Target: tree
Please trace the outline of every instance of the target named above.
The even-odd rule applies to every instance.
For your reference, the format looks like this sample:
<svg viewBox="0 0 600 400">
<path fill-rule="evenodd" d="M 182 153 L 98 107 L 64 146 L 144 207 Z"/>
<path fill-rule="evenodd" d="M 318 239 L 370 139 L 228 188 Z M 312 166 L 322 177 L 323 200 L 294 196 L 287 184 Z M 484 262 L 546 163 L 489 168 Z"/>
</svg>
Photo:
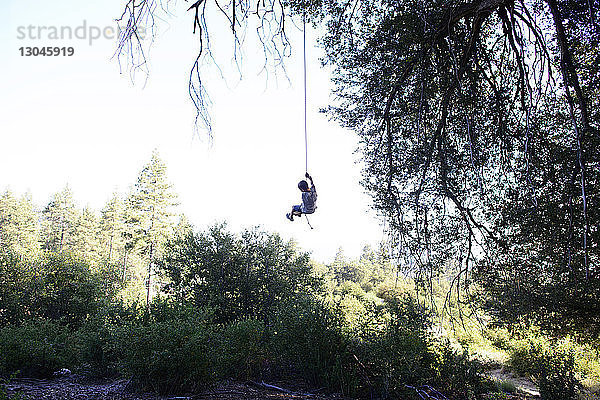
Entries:
<svg viewBox="0 0 600 400">
<path fill-rule="evenodd" d="M 73 242 L 73 246 L 77 253 L 89 261 L 98 261 L 99 257 L 99 236 L 100 230 L 98 218 L 93 210 L 89 207 L 85 207 L 79 215 L 75 225 Z"/>
<path fill-rule="evenodd" d="M 101 212 L 101 216 L 99 224 L 100 226 L 102 253 L 109 263 L 112 262 L 113 254 L 117 254 L 118 249 L 123 247 L 123 233 L 125 228 L 124 223 L 123 212 L 124 206 L 123 201 L 117 193 L 113 193 L 112 197 L 110 198 Z"/>
<path fill-rule="evenodd" d="M 598 212 L 592 208 L 600 199 L 598 188 L 600 170 L 589 167 L 600 162 L 598 123 L 596 86 L 600 53 L 590 46 L 599 41 L 600 33 L 595 17 L 597 1 L 408 1 L 364 2 L 329 2 L 329 15 L 339 15 L 329 20 L 328 31 L 323 40 L 327 60 L 334 65 L 333 79 L 338 100 L 329 110 L 331 116 L 360 135 L 365 158 L 364 183 L 374 197 L 374 205 L 387 218 L 400 264 L 419 281 L 426 283 L 453 268 L 453 287 L 468 292 L 475 280 L 490 289 L 487 305 L 497 304 L 503 310 L 514 297 L 497 296 L 511 290 L 527 307 L 511 309 L 523 316 L 542 316 L 550 312 L 556 325 L 599 328 L 597 301 L 600 290 Z M 564 302 L 566 292 L 578 301 Z M 541 294 L 534 302 L 528 302 L 529 295 Z M 505 322 L 508 314 L 496 313 Z"/>
<path fill-rule="evenodd" d="M 59 320 L 69 324 L 77 326 L 83 323 L 85 319 L 96 312 L 102 303 L 105 294 L 99 277 L 93 274 L 89 264 L 82 259 L 69 254 L 51 254 L 46 255 L 37 262 L 34 279 L 32 283 L 33 289 L 29 294 L 32 307 L 32 314 L 44 318 Z"/>
<path fill-rule="evenodd" d="M 37 215 L 30 195 L 24 195 L 17 199 L 11 191 L 7 190 L 0 198 L 0 246 L 5 249 L 9 249 L 22 256 L 35 253 L 39 251 L 38 233 L 39 228 Z"/>
<path fill-rule="evenodd" d="M 299 22 L 291 20 L 293 15 L 302 14 L 307 18 L 312 14 L 318 13 L 321 4 L 320 0 L 266 0 L 258 2 L 247 0 L 240 0 L 231 2 L 194 0 L 186 10 L 192 12 L 193 32 L 198 38 L 198 49 L 189 74 L 188 93 L 197 111 L 196 120 L 211 135 L 211 122 L 207 107 L 206 90 L 203 84 L 201 66 L 211 62 L 216 63 L 211 45 L 213 38 L 210 32 L 221 30 L 223 25 L 229 27 L 233 44 L 233 59 L 238 66 L 241 61 L 242 50 L 247 32 L 254 30 L 262 47 L 257 51 L 264 56 L 264 65 L 263 72 L 272 70 L 285 72 L 284 60 L 291 55 L 291 46 L 286 27 Z M 155 37 L 156 21 L 172 15 L 172 7 L 176 7 L 176 2 L 167 0 L 159 5 L 156 0 L 126 0 L 122 14 L 117 20 L 120 34 L 115 54 L 119 61 L 129 64 L 133 78 L 138 71 L 148 75 L 146 54 Z M 250 21 L 254 24 L 249 30 Z"/>
<path fill-rule="evenodd" d="M 255 229 L 236 234 L 229 232 L 224 224 L 217 224 L 205 232 L 193 233 L 173 238 L 167 245 L 164 256 L 158 263 L 159 269 L 168 282 L 166 288 L 168 293 L 175 297 L 179 302 L 215 310 L 217 321 L 226 322 L 247 318 L 262 319 L 267 325 L 274 314 L 276 306 L 285 300 L 291 299 L 300 293 L 309 293 L 319 289 L 319 279 L 313 276 L 308 254 L 298 253 L 293 243 L 284 241 L 277 235 L 264 232 Z"/>
<path fill-rule="evenodd" d="M 42 213 L 42 245 L 43 249 L 53 252 L 61 252 L 64 250 L 74 250 L 73 242 L 75 238 L 75 230 L 79 215 L 78 211 L 75 206 L 70 188 L 66 186 L 63 191 L 55 194 L 52 199 L 44 209 Z"/>
<path fill-rule="evenodd" d="M 134 228 L 135 243 L 143 256 L 147 257 L 147 291 L 146 300 L 149 305 L 151 294 L 151 280 L 154 260 L 161 253 L 163 245 L 172 232 L 174 224 L 172 210 L 176 203 L 176 195 L 172 190 L 172 186 L 167 180 L 166 167 L 155 149 L 148 164 L 145 165 L 139 175 L 133 191 L 129 197 L 131 215 L 129 222 Z"/>
</svg>

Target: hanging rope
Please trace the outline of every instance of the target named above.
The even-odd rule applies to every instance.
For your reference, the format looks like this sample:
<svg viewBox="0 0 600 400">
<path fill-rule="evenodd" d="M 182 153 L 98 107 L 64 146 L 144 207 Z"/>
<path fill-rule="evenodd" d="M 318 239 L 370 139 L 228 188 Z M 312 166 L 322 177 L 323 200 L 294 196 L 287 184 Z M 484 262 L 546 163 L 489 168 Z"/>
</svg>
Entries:
<svg viewBox="0 0 600 400">
<path fill-rule="evenodd" d="M 307 122 L 307 78 L 306 55 L 306 15 L 304 12 L 303 17 L 303 62 L 304 84 L 304 126 L 305 148 L 305 172 L 308 172 L 308 145 Z"/>
<path fill-rule="evenodd" d="M 314 229 L 310 222 L 307 214 L 303 214 L 311 230 Z"/>
</svg>

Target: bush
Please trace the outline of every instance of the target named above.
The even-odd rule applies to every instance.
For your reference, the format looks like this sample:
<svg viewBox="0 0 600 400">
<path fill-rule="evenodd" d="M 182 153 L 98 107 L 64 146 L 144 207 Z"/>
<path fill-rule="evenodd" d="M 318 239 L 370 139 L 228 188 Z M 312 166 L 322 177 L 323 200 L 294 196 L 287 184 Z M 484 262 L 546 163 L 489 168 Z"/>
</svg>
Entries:
<svg viewBox="0 0 600 400">
<path fill-rule="evenodd" d="M 432 385 L 451 398 L 472 398 L 484 389 L 482 379 L 480 375 L 481 367 L 478 363 L 469 359 L 466 353 L 454 350 L 447 341 L 434 338 L 431 332 L 431 315 L 429 311 L 418 305 L 416 301 L 409 296 L 388 299 L 388 307 L 391 317 L 383 334 L 375 334 L 370 340 L 364 341 L 362 345 L 356 345 L 362 355 L 362 363 L 367 371 L 371 372 L 371 384 L 382 398 L 411 398 L 417 395 L 414 390 L 407 389 L 406 385 L 415 386 Z"/>
<path fill-rule="evenodd" d="M 0 326 L 10 323 L 15 323 L 26 318 L 26 315 L 30 308 L 29 299 L 27 295 L 28 277 L 26 264 L 20 261 L 17 255 L 0 246 Z"/>
<path fill-rule="evenodd" d="M 541 399 L 559 399 L 569 400 L 578 398 L 577 394 L 579 383 L 574 372 L 575 362 L 575 358 L 572 351 L 564 351 L 562 348 L 545 354 L 540 357 L 537 367 L 539 371 L 539 388 Z"/>
<path fill-rule="evenodd" d="M 41 320 L 24 323 L 20 326 L 6 326 L 0 329 L 0 374 L 6 375 L 19 371 L 19 377 L 51 377 L 52 373 L 62 368 L 71 368 L 76 362 L 76 355 L 70 333 L 65 327 L 50 321 Z"/>
<path fill-rule="evenodd" d="M 307 380 L 316 385 L 323 385 L 329 388 L 347 393 L 350 385 L 343 375 L 342 371 L 343 359 L 348 357 L 345 341 L 340 330 L 340 320 L 325 304 L 310 296 L 303 296 L 291 301 L 281 304 L 277 314 L 277 318 L 272 328 L 272 345 L 277 358 L 276 362 L 285 370 L 290 368 L 302 374 Z"/>
<path fill-rule="evenodd" d="M 0 251 L 0 326 L 9 323 L 19 323 L 36 318 L 40 318 L 58 321 L 68 324 L 74 327 L 78 326 L 87 318 L 97 312 L 104 298 L 102 280 L 91 272 L 89 263 L 67 254 L 48 254 L 42 257 L 28 260 Z"/>
<path fill-rule="evenodd" d="M 219 376 L 243 379 L 249 379 L 260 375 L 268 357 L 265 339 L 265 327 L 262 322 L 252 319 L 247 320 L 235 321 L 225 326 L 221 331 L 219 335 L 219 345 L 214 354 L 215 359 L 214 364 L 218 368 L 217 373 Z"/>
<path fill-rule="evenodd" d="M 442 388 L 444 393 L 455 398 L 470 398 L 483 389 L 479 363 L 469 360 L 466 354 L 455 352 L 447 342 L 434 339 L 431 333 L 431 321 L 428 311 L 419 306 L 416 301 L 408 296 L 388 299 L 386 307 L 388 315 L 383 319 L 381 313 L 366 313 L 360 318 L 369 318 L 360 322 L 360 329 L 350 329 L 346 326 L 348 297 L 340 297 L 341 310 L 336 304 L 328 306 L 309 297 L 282 306 L 273 329 L 273 338 L 280 364 L 288 363 L 314 384 L 321 385 L 354 397 L 402 398 L 412 398 L 417 395 L 414 390 L 407 389 L 405 385 L 419 386 L 428 384 Z"/>
<path fill-rule="evenodd" d="M 509 380 L 496 380 L 498 381 L 494 381 L 496 391 L 499 392 L 512 394 L 517 392 L 517 389 L 516 384 Z"/>
<path fill-rule="evenodd" d="M 509 363 L 518 373 L 531 375 L 538 382 L 541 399 L 561 399 L 568 400 L 577 398 L 577 392 L 580 384 L 575 374 L 575 354 L 565 341 L 559 342 L 553 342 L 545 338 L 531 336 L 516 342 L 510 354 Z"/>
<path fill-rule="evenodd" d="M 216 344 L 216 340 L 204 314 L 189 309 L 166 305 L 160 305 L 163 309 L 156 317 L 150 314 L 139 320 L 126 323 L 116 329 L 114 347 L 115 355 L 120 361 L 120 370 L 126 376 L 130 377 L 138 388 L 166 394 L 170 393 L 199 390 L 215 380 L 215 372 L 211 357 Z M 164 318 L 167 314 L 172 316 L 168 319 Z"/>
<path fill-rule="evenodd" d="M 90 377 L 112 377 L 117 375 L 117 361 L 114 349 L 116 344 L 115 339 L 116 327 L 109 322 L 96 317 L 90 321 L 83 324 L 74 334 L 74 341 L 77 354 L 79 371 Z"/>
<path fill-rule="evenodd" d="M 35 280 L 35 288 L 32 301 L 35 312 L 42 317 L 63 322 L 75 327 L 79 325 L 89 317 L 98 312 L 103 295 L 101 281 L 91 271 L 87 262 L 69 255 L 61 254 L 50 254 L 40 261 L 38 267 L 38 276 Z"/>
</svg>

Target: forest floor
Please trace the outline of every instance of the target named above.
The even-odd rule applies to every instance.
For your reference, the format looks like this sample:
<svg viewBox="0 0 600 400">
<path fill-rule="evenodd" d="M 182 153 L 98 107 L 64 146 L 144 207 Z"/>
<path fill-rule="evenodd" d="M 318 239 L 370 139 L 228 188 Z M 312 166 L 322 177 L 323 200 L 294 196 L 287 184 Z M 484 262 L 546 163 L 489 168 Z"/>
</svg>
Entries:
<svg viewBox="0 0 600 400">
<path fill-rule="evenodd" d="M 28 400 L 218 400 L 342 400 L 351 400 L 338 394 L 321 394 L 316 390 L 310 390 L 300 384 L 295 384 L 288 382 L 275 384 L 276 386 L 287 389 L 288 393 L 249 383 L 227 381 L 203 392 L 194 395 L 160 396 L 150 393 L 137 393 L 130 390 L 128 380 L 92 381 L 70 377 L 46 380 L 34 379 L 21 379 L 13 381 L 5 386 L 10 396 L 15 399 Z M 528 382 L 519 378 L 515 378 L 515 382 L 520 394 L 507 395 L 504 399 L 520 400 L 537 398 L 535 388 Z M 495 371 L 494 373 L 499 379 L 510 380 L 514 378 L 503 371 Z"/>
<path fill-rule="evenodd" d="M 90 380 L 73 374 L 52 379 L 17 379 L 12 381 L 4 386 L 11 398 L 23 400 L 218 400 L 350 400 L 339 394 L 323 394 L 321 389 L 310 388 L 299 381 L 272 382 L 272 385 L 253 382 L 225 381 L 205 391 L 191 395 L 183 395 L 161 396 L 151 393 L 141 393 L 133 391 L 128 380 Z M 534 384 L 528 379 L 516 376 L 503 369 L 498 369 L 487 371 L 487 375 L 497 380 L 511 382 L 518 392 L 511 395 L 505 395 L 504 399 L 519 400 L 539 398 L 539 394 Z"/>
<path fill-rule="evenodd" d="M 142 400 L 261 400 L 301 400 L 305 399 L 318 400 L 344 400 L 343 396 L 335 394 L 320 394 L 314 390 L 310 392 L 301 385 L 287 386 L 280 385 L 285 392 L 256 384 L 231 381 L 227 381 L 203 392 L 192 395 L 162 396 L 150 393 L 136 393 L 130 389 L 128 380 L 98 381 L 88 381 L 71 377 L 46 380 L 34 379 L 16 379 L 5 386 L 9 395 L 16 399 L 29 400 Z"/>
<path fill-rule="evenodd" d="M 516 389 L 518 393 L 529 397 L 524 398 L 539 398 L 539 392 L 537 388 L 533 382 L 529 379 L 525 377 L 521 377 L 514 374 L 506 369 L 501 367 L 496 369 L 490 370 L 486 372 L 486 375 L 498 381 L 509 382 L 513 384 Z"/>
</svg>

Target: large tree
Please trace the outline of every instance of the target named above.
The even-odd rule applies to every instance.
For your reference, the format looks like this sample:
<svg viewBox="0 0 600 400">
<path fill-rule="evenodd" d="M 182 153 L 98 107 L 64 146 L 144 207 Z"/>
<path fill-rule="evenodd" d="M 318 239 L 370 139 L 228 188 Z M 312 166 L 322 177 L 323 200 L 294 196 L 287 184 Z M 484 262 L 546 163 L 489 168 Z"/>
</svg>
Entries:
<svg viewBox="0 0 600 400">
<path fill-rule="evenodd" d="M 18 198 L 9 190 L 6 190 L 0 198 L 0 249 L 12 251 L 21 256 L 30 255 L 39 251 L 38 232 L 39 228 L 38 223 L 38 218 L 30 195 L 24 195 Z"/>
<path fill-rule="evenodd" d="M 208 307 L 216 312 L 215 316 L 219 322 L 227 322 L 247 318 L 261 319 L 267 324 L 272 320 L 277 305 L 284 300 L 319 289 L 319 279 L 313 276 L 308 254 L 298 252 L 293 242 L 284 242 L 278 235 L 255 230 L 246 230 L 239 235 L 229 232 L 223 223 L 211 227 L 205 232 L 194 233 L 189 230 L 168 242 L 164 257 L 159 260 L 159 269 L 167 280 L 166 291 L 181 302 L 190 302 L 199 307 Z"/>
<path fill-rule="evenodd" d="M 106 260 L 110 263 L 115 255 L 119 254 L 118 251 L 124 247 L 123 238 L 123 233 L 125 229 L 125 220 L 123 214 L 124 206 L 124 202 L 117 193 L 113 193 L 112 197 L 108 200 L 101 212 L 101 216 L 99 224 L 100 228 L 100 234 L 101 252 Z"/>
<path fill-rule="evenodd" d="M 42 227 L 41 234 L 42 248 L 52 252 L 62 252 L 66 250 L 72 251 L 76 250 L 74 245 L 76 240 L 77 233 L 76 229 L 80 214 L 74 202 L 72 193 L 70 188 L 67 185 L 62 191 L 55 194 L 42 212 Z"/>
<path fill-rule="evenodd" d="M 338 26 L 333 19 L 323 41 L 328 57 L 336 66 L 333 78 L 339 100 L 330 108 L 331 116 L 360 135 L 367 165 L 363 182 L 373 195 L 376 208 L 387 218 L 401 263 L 425 283 L 452 267 L 454 288 L 468 289 L 473 282 L 473 272 L 486 290 L 488 307 L 503 321 L 525 316 L 553 324 L 578 328 L 600 329 L 598 249 L 599 152 L 597 77 L 599 52 L 595 49 L 600 33 L 595 17 L 598 2 L 514 1 L 488 0 L 484 1 L 406 1 L 358 2 L 358 7 L 345 14 L 355 22 Z"/>
<path fill-rule="evenodd" d="M 160 158 L 158 153 L 155 149 L 149 162 L 143 168 L 139 175 L 133 191 L 128 198 L 131 206 L 128 224 L 133 228 L 131 241 L 135 243 L 147 260 L 147 303 L 149 303 L 151 294 L 153 267 L 154 261 L 160 253 L 164 244 L 169 236 L 173 231 L 175 225 L 173 208 L 176 204 L 176 195 L 173 191 L 172 186 L 168 181 L 164 162 Z"/>
</svg>

